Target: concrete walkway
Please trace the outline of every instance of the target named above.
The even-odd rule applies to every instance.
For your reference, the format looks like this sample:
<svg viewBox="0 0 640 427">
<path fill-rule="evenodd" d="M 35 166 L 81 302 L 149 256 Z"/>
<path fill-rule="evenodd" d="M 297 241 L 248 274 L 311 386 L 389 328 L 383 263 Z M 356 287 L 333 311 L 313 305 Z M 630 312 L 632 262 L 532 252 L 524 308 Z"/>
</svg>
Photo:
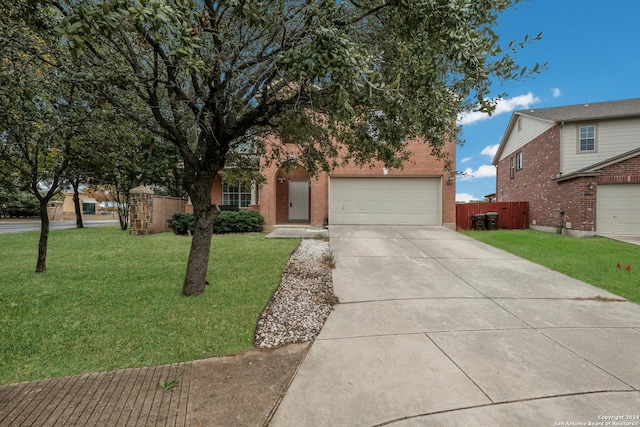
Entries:
<svg viewBox="0 0 640 427">
<path fill-rule="evenodd" d="M 328 230 L 325 228 L 313 227 L 306 225 L 288 225 L 284 226 L 276 226 L 265 238 L 311 238 L 324 237 L 328 236 Z"/>
<path fill-rule="evenodd" d="M 335 292 L 340 300 L 305 359 L 274 416 L 271 426 L 544 426 L 577 425 L 640 425 L 640 306 L 609 293 L 441 227 L 379 227 L 330 226 L 330 242 L 337 266 L 333 274 Z"/>
</svg>

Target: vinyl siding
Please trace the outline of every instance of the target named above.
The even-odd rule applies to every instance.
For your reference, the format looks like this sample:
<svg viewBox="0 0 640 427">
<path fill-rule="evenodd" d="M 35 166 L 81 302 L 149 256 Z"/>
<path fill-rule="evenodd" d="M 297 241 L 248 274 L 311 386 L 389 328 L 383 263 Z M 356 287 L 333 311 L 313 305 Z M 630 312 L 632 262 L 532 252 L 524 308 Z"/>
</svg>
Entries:
<svg viewBox="0 0 640 427">
<path fill-rule="evenodd" d="M 517 122 L 514 126 L 507 140 L 503 151 L 499 160 L 502 160 L 510 156 L 521 148 L 527 143 L 554 126 L 554 124 L 547 121 L 543 121 L 524 116 L 521 116 L 521 129 L 519 132 L 518 129 Z"/>
<path fill-rule="evenodd" d="M 640 147 L 640 119 L 630 119 L 586 122 L 565 124 L 561 132 L 563 144 L 561 171 L 564 175 L 568 174 Z M 591 153 L 578 153 L 578 128 L 585 125 L 596 125 L 596 151 Z"/>
</svg>

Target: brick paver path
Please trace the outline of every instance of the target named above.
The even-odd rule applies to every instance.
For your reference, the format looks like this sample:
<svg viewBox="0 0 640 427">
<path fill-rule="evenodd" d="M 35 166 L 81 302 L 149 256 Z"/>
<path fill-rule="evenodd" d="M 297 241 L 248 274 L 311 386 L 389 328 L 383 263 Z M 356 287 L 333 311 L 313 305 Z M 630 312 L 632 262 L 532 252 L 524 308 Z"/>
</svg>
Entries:
<svg viewBox="0 0 640 427">
<path fill-rule="evenodd" d="M 193 362 L 183 363 L 66 377 L 0 386 L 0 426 L 177 426 L 187 426 L 187 413 L 189 384 Z M 179 382 L 179 386 L 170 391 L 166 391 L 159 386 L 159 380 L 175 379 Z"/>
</svg>

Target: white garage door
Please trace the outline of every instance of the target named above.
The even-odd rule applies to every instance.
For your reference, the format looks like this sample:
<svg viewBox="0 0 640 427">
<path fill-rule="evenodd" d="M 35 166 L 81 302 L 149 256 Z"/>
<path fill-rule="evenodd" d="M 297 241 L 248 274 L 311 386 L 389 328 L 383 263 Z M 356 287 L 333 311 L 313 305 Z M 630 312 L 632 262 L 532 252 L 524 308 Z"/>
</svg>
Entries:
<svg viewBox="0 0 640 427">
<path fill-rule="evenodd" d="M 640 235 L 640 185 L 636 184 L 614 184 L 610 185 L 600 184 L 597 189 L 596 224 L 596 230 L 598 234 Z"/>
<path fill-rule="evenodd" d="M 387 224 L 410 225 L 441 225 L 441 178 L 363 177 L 331 177 L 330 182 L 329 218 L 330 224 Z"/>
</svg>

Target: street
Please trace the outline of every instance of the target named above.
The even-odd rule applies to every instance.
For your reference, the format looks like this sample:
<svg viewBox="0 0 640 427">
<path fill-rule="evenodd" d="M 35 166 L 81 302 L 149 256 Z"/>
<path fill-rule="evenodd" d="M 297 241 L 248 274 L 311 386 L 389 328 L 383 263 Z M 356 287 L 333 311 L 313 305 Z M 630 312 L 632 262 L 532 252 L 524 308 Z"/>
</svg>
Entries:
<svg viewBox="0 0 640 427">
<path fill-rule="evenodd" d="M 38 220 L 10 221 L 0 220 L 0 234 L 17 233 L 31 231 L 40 231 L 40 221 Z M 83 225 L 87 228 L 103 226 L 119 226 L 119 222 L 116 218 L 115 220 L 84 220 Z M 75 220 L 66 220 L 62 221 L 50 221 L 50 230 L 75 228 L 76 224 Z"/>
</svg>

